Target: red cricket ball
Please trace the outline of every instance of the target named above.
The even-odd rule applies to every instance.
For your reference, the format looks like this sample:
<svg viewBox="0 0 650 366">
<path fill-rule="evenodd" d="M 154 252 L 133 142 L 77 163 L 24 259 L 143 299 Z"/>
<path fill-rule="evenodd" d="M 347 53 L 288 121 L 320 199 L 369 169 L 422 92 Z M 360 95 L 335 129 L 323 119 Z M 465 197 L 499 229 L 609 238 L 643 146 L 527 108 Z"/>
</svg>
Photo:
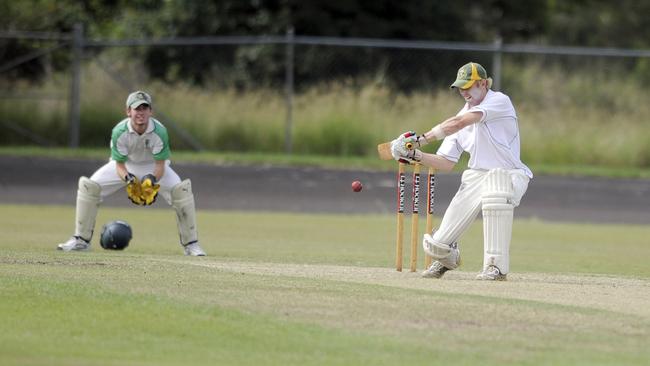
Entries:
<svg viewBox="0 0 650 366">
<path fill-rule="evenodd" d="M 363 186 L 361 182 L 357 180 L 358 181 L 353 181 L 351 186 L 353 191 L 356 192 L 358 192 L 362 190 Z"/>
</svg>

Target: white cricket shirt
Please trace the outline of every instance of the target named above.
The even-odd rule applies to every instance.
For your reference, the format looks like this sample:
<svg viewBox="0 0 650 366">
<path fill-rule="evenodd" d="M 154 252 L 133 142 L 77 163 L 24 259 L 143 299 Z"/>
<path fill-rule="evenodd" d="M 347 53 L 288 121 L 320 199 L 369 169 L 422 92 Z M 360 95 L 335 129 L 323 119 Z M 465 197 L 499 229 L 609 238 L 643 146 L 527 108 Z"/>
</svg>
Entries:
<svg viewBox="0 0 650 366">
<path fill-rule="evenodd" d="M 467 102 L 457 115 L 461 115 L 468 112 L 481 112 L 482 116 L 479 122 L 472 124 L 445 138 L 436 154 L 457 163 L 463 151 L 470 153 L 468 167 L 472 169 L 488 170 L 498 168 L 523 170 L 530 179 L 534 176 L 531 171 L 520 159 L 520 138 L 516 112 L 509 97 L 503 93 L 489 90 L 484 99 L 479 105 L 469 108 Z"/>
<path fill-rule="evenodd" d="M 150 118 L 146 131 L 141 135 L 134 131 L 127 118 L 117 124 L 112 131 L 111 145 L 111 159 L 120 162 L 128 162 L 137 164 L 148 163 L 152 163 L 156 160 L 167 160 L 170 156 L 170 151 L 168 135 L 166 128 L 158 121 L 154 118 Z"/>
</svg>

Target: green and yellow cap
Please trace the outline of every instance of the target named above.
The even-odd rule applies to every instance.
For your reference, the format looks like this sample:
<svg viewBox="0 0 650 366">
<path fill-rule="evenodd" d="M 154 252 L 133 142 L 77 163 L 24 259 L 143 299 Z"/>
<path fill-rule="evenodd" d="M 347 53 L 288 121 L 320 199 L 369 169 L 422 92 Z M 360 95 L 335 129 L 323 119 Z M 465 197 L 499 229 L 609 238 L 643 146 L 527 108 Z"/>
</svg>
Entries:
<svg viewBox="0 0 650 366">
<path fill-rule="evenodd" d="M 467 89 L 473 85 L 475 81 L 480 80 L 488 80 L 488 88 L 491 88 L 492 84 L 492 79 L 488 77 L 485 68 L 479 64 L 474 62 L 469 62 L 463 66 L 459 69 L 457 74 L 456 81 L 452 84 L 451 84 L 450 88 L 454 88 Z"/>
</svg>

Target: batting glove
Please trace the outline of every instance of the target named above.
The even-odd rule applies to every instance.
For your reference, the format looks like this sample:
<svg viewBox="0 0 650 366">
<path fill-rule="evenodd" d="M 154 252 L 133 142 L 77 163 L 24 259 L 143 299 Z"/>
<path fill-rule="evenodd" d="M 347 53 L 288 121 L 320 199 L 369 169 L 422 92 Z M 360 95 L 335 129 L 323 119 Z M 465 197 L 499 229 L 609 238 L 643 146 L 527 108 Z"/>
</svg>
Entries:
<svg viewBox="0 0 650 366">
<path fill-rule="evenodd" d="M 421 161 L 422 157 L 422 152 L 417 149 L 407 149 L 402 142 L 398 139 L 391 141 L 391 153 L 394 159 L 402 163 L 409 164 Z"/>
<path fill-rule="evenodd" d="M 405 149 L 410 150 L 421 147 L 428 143 L 428 140 L 422 135 L 418 135 L 413 131 L 408 131 L 398 136 L 397 140 L 402 144 Z"/>
<path fill-rule="evenodd" d="M 411 131 L 402 134 L 392 141 L 391 142 L 391 154 L 394 159 L 401 162 L 407 163 L 406 161 L 402 161 L 408 156 L 409 151 L 413 146 L 417 139 L 415 132 Z"/>
<path fill-rule="evenodd" d="M 415 149 L 413 150 L 409 150 L 406 156 L 402 158 L 398 159 L 399 162 L 407 164 L 412 164 L 419 163 L 422 159 L 422 153 L 419 149 Z"/>
</svg>

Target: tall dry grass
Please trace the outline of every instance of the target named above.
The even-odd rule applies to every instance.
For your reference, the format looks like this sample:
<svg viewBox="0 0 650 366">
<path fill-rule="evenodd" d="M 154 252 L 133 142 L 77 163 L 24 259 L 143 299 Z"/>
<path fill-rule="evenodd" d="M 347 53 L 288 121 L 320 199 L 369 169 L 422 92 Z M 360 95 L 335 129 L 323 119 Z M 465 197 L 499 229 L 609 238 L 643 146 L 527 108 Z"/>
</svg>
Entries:
<svg viewBox="0 0 650 366">
<path fill-rule="evenodd" d="M 521 66 L 513 64 L 504 68 L 504 90 L 512 99 L 518 112 L 524 161 L 531 164 L 564 164 L 646 168 L 650 166 L 650 128 L 646 119 L 650 111 L 642 85 L 616 75 L 568 72 L 560 68 L 537 64 Z M 428 93 L 396 93 L 380 85 L 369 84 L 362 88 L 350 88 L 344 83 L 331 82 L 299 93 L 293 99 L 293 122 L 291 130 L 294 151 L 298 153 L 336 155 L 373 155 L 376 144 L 390 139 L 406 130 L 425 131 L 462 108 L 462 100 L 455 91 L 444 89 Z M 214 85 L 201 88 L 182 83 L 170 84 L 147 81 L 136 68 L 127 69 L 124 73 L 134 75 L 131 79 L 136 87 L 150 91 L 154 97 L 154 110 L 167 117 L 162 121 L 179 125 L 210 150 L 284 152 L 287 109 L 283 90 L 265 88 L 243 92 Z M 93 63 L 84 68 L 82 87 L 82 146 L 96 146 L 108 143 L 109 128 L 124 116 L 124 100 L 128 91 Z M 10 121 L 65 145 L 67 140 L 67 103 L 63 100 L 27 100 L 3 99 L 0 103 L 0 120 Z M 65 98 L 69 81 L 57 74 L 40 86 L 22 84 L 11 87 L 18 92 L 58 93 Z M 5 129 L 0 144 L 27 142 Z M 187 147 L 172 130 L 173 145 L 179 150 Z M 435 152 L 435 145 L 426 149 Z"/>
</svg>

